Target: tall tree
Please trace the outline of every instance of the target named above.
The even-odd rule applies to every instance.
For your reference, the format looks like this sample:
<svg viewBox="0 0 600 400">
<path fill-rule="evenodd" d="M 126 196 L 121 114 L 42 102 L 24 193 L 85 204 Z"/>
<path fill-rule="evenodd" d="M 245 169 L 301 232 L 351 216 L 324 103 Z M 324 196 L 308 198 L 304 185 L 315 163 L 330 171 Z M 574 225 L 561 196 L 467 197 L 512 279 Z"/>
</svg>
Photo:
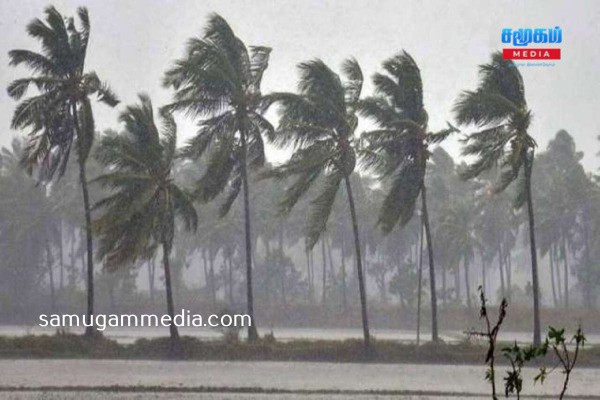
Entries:
<svg viewBox="0 0 600 400">
<path fill-rule="evenodd" d="M 80 26 L 77 27 L 73 18 L 66 19 L 53 7 L 48 7 L 45 11 L 45 22 L 39 19 L 33 20 L 27 27 L 28 35 L 41 42 L 42 48 L 41 52 L 18 49 L 9 52 L 10 66 L 24 65 L 32 71 L 32 76 L 15 80 L 8 87 L 8 94 L 13 98 L 20 101 L 15 110 L 11 124 L 14 129 L 29 129 L 29 138 L 23 162 L 31 173 L 34 165 L 39 166 L 40 180 L 49 180 L 57 173 L 59 177 L 64 173 L 72 146 L 75 141 L 79 169 L 79 175 L 84 205 L 87 254 L 87 313 L 90 320 L 94 310 L 94 291 L 93 248 L 90 204 L 86 173 L 86 161 L 93 143 L 95 129 L 90 96 L 96 95 L 98 100 L 112 107 L 119 103 L 115 95 L 106 84 L 101 81 L 95 72 L 85 71 L 85 64 L 90 34 L 90 21 L 87 9 L 80 7 L 77 11 Z M 23 99 L 31 85 L 37 90 L 36 94 Z M 93 334 L 95 328 L 91 325 L 86 330 L 86 336 Z"/>
<path fill-rule="evenodd" d="M 585 239 L 582 231 L 587 197 L 591 186 L 588 178 L 580 162 L 583 157 L 583 153 L 576 150 L 575 141 L 565 130 L 560 130 L 549 143 L 546 151 L 538 155 L 536 159 L 536 168 L 533 175 L 535 179 L 533 191 L 539 199 L 538 206 L 540 216 L 539 221 L 540 251 L 542 255 L 548 253 L 550 248 L 554 246 L 560 250 L 564 269 L 564 297 L 565 307 L 569 307 L 569 280 L 570 270 L 568 262 L 568 251 L 574 252 L 581 249 L 585 252 Z M 582 284 L 585 298 L 589 292 L 589 286 L 585 280 Z"/>
<path fill-rule="evenodd" d="M 466 299 L 468 308 L 471 309 L 472 305 L 472 299 L 474 292 L 471 291 L 470 276 L 470 263 L 474 260 L 476 247 L 480 244 L 474 234 L 475 229 L 476 215 L 472 212 L 475 208 L 474 198 L 469 198 L 469 190 L 463 198 L 454 200 L 447 204 L 446 208 L 440 218 L 440 222 L 436 235 L 439 239 L 449 250 L 450 256 L 456 264 L 455 265 L 458 280 L 460 277 L 460 262 L 462 258 L 464 268 L 465 288 Z M 458 290 L 457 292 L 457 300 L 460 300 Z"/>
<path fill-rule="evenodd" d="M 531 180 L 536 142 L 528 133 L 532 115 L 525 98 L 525 91 L 522 77 L 518 69 L 511 60 L 504 60 L 501 53 L 497 52 L 492 55 L 492 61 L 479 67 L 480 80 L 478 88 L 474 91 L 466 91 L 462 92 L 454 107 L 455 116 L 458 123 L 464 125 L 473 125 L 481 130 L 466 135 L 462 154 L 476 158 L 463 172 L 463 178 L 468 179 L 474 178 L 496 165 L 500 165 L 502 170 L 499 180 L 493 190 L 498 193 L 506 189 L 512 182 L 516 181 L 518 193 L 514 205 L 519 208 L 526 202 L 528 216 L 531 259 L 534 317 L 533 338 L 534 345 L 541 345 L 539 286 L 532 187 Z"/>
<path fill-rule="evenodd" d="M 312 187 L 317 193 L 312 201 L 306 226 L 307 248 L 312 249 L 326 229 L 329 217 L 341 185 L 345 186 L 352 226 L 360 299 L 365 353 L 370 354 L 370 338 L 367 311 L 367 300 L 363 267 L 363 258 L 357 218 L 357 212 L 352 190 L 351 175 L 355 169 L 357 154 L 355 132 L 358 121 L 356 112 L 363 84 L 362 72 L 356 60 L 350 59 L 344 62 L 342 69 L 346 79 L 346 83 L 321 60 L 313 60 L 299 64 L 300 77 L 298 86 L 299 94 L 279 93 L 270 96 L 270 101 L 275 101 L 282 106 L 279 124 L 274 140 L 277 145 L 286 146 L 290 145 L 296 150 L 289 161 L 272 169 L 268 175 L 278 178 L 293 177 L 293 182 L 285 189 L 281 205 L 283 212 L 289 212 Z"/>
<path fill-rule="evenodd" d="M 202 37 L 190 39 L 185 57 L 175 62 L 175 66 L 166 73 L 164 85 L 175 90 L 173 102 L 167 107 L 171 110 L 186 112 L 188 116 L 200 118 L 197 134 L 188 144 L 184 154 L 194 159 L 205 158 L 205 170 L 197 185 L 197 196 L 203 201 L 211 200 L 221 193 L 226 192 L 220 215 L 226 215 L 240 192 L 243 191 L 246 263 L 247 312 L 253 322 L 248 328 L 248 339 L 252 341 L 258 338 L 254 313 L 252 274 L 252 242 L 250 208 L 249 169 L 261 168 L 265 161 L 263 135 L 273 133 L 273 127 L 262 115 L 260 84 L 269 59 L 271 49 L 266 47 L 246 47 L 223 18 L 212 13 Z"/>
<path fill-rule="evenodd" d="M 145 95 L 140 95 L 140 104 L 127 107 L 120 116 L 120 120 L 124 125 L 124 131 L 119 134 L 112 134 L 102 138 L 97 153 L 98 160 L 110 170 L 94 180 L 104 186 L 112 189 L 113 193 L 99 201 L 96 206 L 104 211 L 103 215 L 95 221 L 95 226 L 101 236 L 98 256 L 106 258 L 107 268 L 115 268 L 139 258 L 153 259 L 158 246 L 162 248 L 168 314 L 173 321 L 174 313 L 174 305 L 172 292 L 170 256 L 174 239 L 176 218 L 180 219 L 188 230 L 195 230 L 197 226 L 197 215 L 190 196 L 175 183 L 172 171 L 176 153 L 176 126 L 172 117 L 164 111 L 162 115 L 162 135 L 155 122 L 151 100 Z M 175 324 L 170 324 L 171 349 L 175 349 L 179 335 Z"/>
<path fill-rule="evenodd" d="M 387 192 L 379 213 L 378 223 L 385 234 L 391 232 L 397 223 L 404 227 L 412 218 L 419 196 L 421 197 L 421 216 L 425 229 L 429 263 L 432 322 L 432 341 L 438 341 L 438 326 L 434 255 L 431 229 L 427 204 L 425 181 L 425 175 L 430 154 L 429 147 L 431 143 L 438 143 L 457 130 L 449 125 L 447 129 L 435 133 L 428 130 L 428 116 L 423 103 L 423 87 L 420 71 L 415 61 L 405 50 L 404 51 L 382 63 L 385 73 L 376 73 L 373 77 L 376 95 L 361 102 L 361 113 L 376 122 L 380 129 L 364 133 L 362 138 L 366 143 L 365 159 L 367 165 L 371 168 L 386 182 Z"/>
<path fill-rule="evenodd" d="M 45 303 L 54 306 L 53 274 L 52 249 L 58 247 L 58 225 L 61 214 L 56 212 L 54 200 L 48 194 L 47 187 L 39 185 L 21 168 L 20 161 L 24 151 L 23 140 L 14 139 L 10 148 L 1 148 L 0 153 L 0 220 L 0 290 L 10 299 L 3 307 L 5 312 L 21 318 L 27 318 L 27 306 L 33 302 L 37 293 L 42 292 L 39 286 L 44 276 L 48 274 L 51 297 L 51 303 L 44 298 Z"/>
</svg>

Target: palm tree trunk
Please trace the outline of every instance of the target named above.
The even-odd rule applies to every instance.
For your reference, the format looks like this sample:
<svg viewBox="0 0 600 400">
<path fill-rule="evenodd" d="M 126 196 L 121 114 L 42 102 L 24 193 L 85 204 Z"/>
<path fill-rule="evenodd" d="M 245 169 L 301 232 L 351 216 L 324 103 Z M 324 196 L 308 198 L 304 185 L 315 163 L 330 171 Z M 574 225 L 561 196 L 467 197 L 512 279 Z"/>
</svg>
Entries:
<svg viewBox="0 0 600 400">
<path fill-rule="evenodd" d="M 443 304 L 445 307 L 447 300 L 447 273 L 446 264 L 442 264 L 442 291 L 441 295 Z"/>
<path fill-rule="evenodd" d="M 151 294 L 153 300 L 154 298 L 155 287 L 156 267 L 156 261 L 154 257 L 153 257 L 151 261 L 151 266 L 150 264 L 151 272 Z"/>
<path fill-rule="evenodd" d="M 570 308 L 569 307 L 569 271 L 567 251 L 566 244 L 566 239 L 564 235 L 563 235 L 561 247 L 561 251 L 563 260 L 564 276 L 564 304 L 566 309 Z"/>
<path fill-rule="evenodd" d="M 278 235 L 279 235 L 278 240 L 278 245 L 279 249 L 278 250 L 280 258 L 281 263 L 280 268 L 280 278 L 281 290 L 282 302 L 284 309 L 287 308 L 286 283 L 287 271 L 285 267 L 284 256 L 284 244 L 283 246 L 284 238 L 284 234 L 283 223 L 281 223 Z"/>
<path fill-rule="evenodd" d="M 204 276 L 204 285 L 205 289 L 210 290 L 210 281 L 208 269 L 208 263 L 206 253 L 207 252 L 206 248 L 203 248 L 202 251 L 203 270 Z"/>
<path fill-rule="evenodd" d="M 229 253 L 228 258 L 228 291 L 229 289 L 228 296 L 230 306 L 233 306 L 234 302 L 233 285 L 234 287 L 233 272 L 233 255 Z"/>
<path fill-rule="evenodd" d="M 326 255 L 325 242 L 324 238 L 321 239 L 322 255 L 322 294 L 321 301 L 324 306 L 326 302 L 326 276 L 327 268 Z"/>
<path fill-rule="evenodd" d="M 471 296 L 470 282 L 469 271 L 469 257 L 465 255 L 464 262 L 464 266 L 465 282 L 466 300 L 468 309 L 470 310 L 472 309 Z"/>
<path fill-rule="evenodd" d="M 70 245 L 70 253 L 69 257 L 70 261 L 69 286 L 73 289 L 76 284 L 77 279 L 76 278 L 77 274 L 76 273 L 76 253 L 75 249 L 76 237 L 76 231 L 74 227 L 71 232 Z"/>
<path fill-rule="evenodd" d="M 77 136 L 77 141 L 79 148 L 79 155 L 78 159 L 79 169 L 79 175 L 84 204 L 86 241 L 87 257 L 87 316 L 89 323 L 85 331 L 85 336 L 90 337 L 94 335 L 95 331 L 95 327 L 93 323 L 94 305 L 94 280 L 93 257 L 93 244 L 92 233 L 91 210 L 88 188 L 87 184 L 85 160 L 82 159 L 81 136 L 81 131 L 79 125 L 76 105 L 73 101 L 71 108 L 74 124 Z"/>
<path fill-rule="evenodd" d="M 429 262 L 430 287 L 431 295 L 432 330 L 432 341 L 437 342 L 439 341 L 438 331 L 437 308 L 436 286 L 435 277 L 435 272 L 434 255 L 432 238 L 427 207 L 426 192 L 426 188 L 424 184 L 421 189 L 422 211 L 422 222 L 425 227 L 425 233 L 427 242 L 427 246 Z"/>
<path fill-rule="evenodd" d="M 266 304 L 271 304 L 271 289 L 270 284 L 271 272 L 269 269 L 272 267 L 267 263 L 272 263 L 272 259 L 270 247 L 270 243 L 268 239 L 264 240 L 265 244 L 265 257 L 266 261 L 263 268 L 266 269 L 264 276 L 263 290 L 264 290 Z"/>
<path fill-rule="evenodd" d="M 341 249 L 340 254 L 341 262 L 342 296 L 343 309 L 345 313 L 347 310 L 347 298 L 346 275 L 345 252 L 345 239 L 342 233 L 341 245 Z"/>
<path fill-rule="evenodd" d="M 54 281 L 53 260 L 52 253 L 47 239 L 45 240 L 46 260 L 46 265 L 48 269 L 51 300 L 51 311 L 54 312 L 56 304 L 55 297 L 55 285 Z"/>
<path fill-rule="evenodd" d="M 424 227 L 422 222 L 420 228 L 419 243 L 418 268 L 418 278 L 417 301 L 417 322 L 416 343 L 418 347 L 420 343 L 421 314 L 422 292 L 422 273 L 423 259 Z"/>
<path fill-rule="evenodd" d="M 503 260 L 502 251 L 502 247 L 501 243 L 499 244 L 498 261 L 499 272 L 501 287 L 501 297 L 504 298 L 506 297 L 505 278 L 504 273 Z"/>
<path fill-rule="evenodd" d="M 169 258 L 170 252 L 170 246 L 167 242 L 163 242 L 163 263 L 165 279 L 166 294 L 167 300 L 167 312 L 171 319 L 171 323 L 169 327 L 170 332 L 171 346 L 171 350 L 174 351 L 178 344 L 179 335 L 177 327 L 173 324 L 174 314 L 174 305 L 172 289 L 171 276 L 170 262 Z"/>
<path fill-rule="evenodd" d="M 331 242 L 330 238 L 326 238 L 326 246 L 328 257 L 329 265 L 330 281 L 330 285 L 335 288 L 337 284 L 336 280 L 335 269 L 333 259 Z"/>
<path fill-rule="evenodd" d="M 505 249 L 505 267 L 506 273 L 507 291 L 507 295 L 509 303 L 511 302 L 512 298 L 512 264 L 511 249 L 509 248 L 510 249 Z"/>
<path fill-rule="evenodd" d="M 254 314 L 253 288 L 252 281 L 252 249 L 250 211 L 249 186 L 247 170 L 247 153 L 246 132 L 243 126 L 240 130 L 242 149 L 241 169 L 243 193 L 244 209 L 245 231 L 246 280 L 247 312 L 251 322 L 247 332 L 249 341 L 253 342 L 257 340 L 258 336 Z"/>
<path fill-rule="evenodd" d="M 211 299 L 211 303 L 214 310 L 216 307 L 216 282 L 214 268 L 214 261 L 216 257 L 216 254 L 213 254 L 213 252 L 209 250 L 209 267 L 210 285 Z"/>
<path fill-rule="evenodd" d="M 540 307 L 539 300 L 539 282 L 538 275 L 537 252 L 535 237 L 535 227 L 531 182 L 531 177 L 533 165 L 533 151 L 531 154 L 531 160 L 527 159 L 525 161 L 525 185 L 528 214 L 531 258 L 532 268 L 532 281 L 534 317 L 533 342 L 534 346 L 541 346 L 541 341 Z"/>
<path fill-rule="evenodd" d="M 309 304 L 310 302 L 311 304 L 313 295 L 311 271 L 311 264 L 310 251 L 307 249 L 305 249 L 305 253 L 307 265 L 307 280 L 308 292 L 308 296 Z"/>
<path fill-rule="evenodd" d="M 583 288 L 584 288 L 584 304 L 586 308 L 591 309 L 595 302 L 593 298 L 592 290 L 591 289 L 592 280 L 590 253 L 590 240 L 589 217 L 589 208 L 588 199 L 586 198 L 583 209 L 583 219 L 582 223 L 583 227 L 584 251 L 585 275 L 586 277 Z"/>
<path fill-rule="evenodd" d="M 553 302 L 554 306 L 557 307 L 558 305 L 556 291 L 555 275 L 553 259 L 553 255 L 552 244 L 548 253 L 549 263 L 550 273 Z"/>
<path fill-rule="evenodd" d="M 365 355 L 367 356 L 371 355 L 370 338 L 367 310 L 367 301 L 362 262 L 361 249 L 357 219 L 355 207 L 349 176 L 345 176 L 345 184 L 350 208 L 350 212 L 352 223 L 356 256 L 357 274 L 361 306 L 361 312 L 363 329 L 364 347 Z"/>
<path fill-rule="evenodd" d="M 455 283 L 454 281 L 455 293 L 455 299 L 458 305 L 462 303 L 461 298 L 461 294 L 460 273 L 460 260 L 456 263 L 455 267 L 454 276 Z"/>
<path fill-rule="evenodd" d="M 64 296 L 63 292 L 64 288 L 64 250 L 63 245 L 64 247 L 63 232 L 63 221 L 61 217 L 59 220 L 59 248 L 60 270 L 60 288 L 61 296 Z"/>
<path fill-rule="evenodd" d="M 481 285 L 484 293 L 487 293 L 487 275 L 486 271 L 487 267 L 485 257 L 482 250 L 480 253 L 480 257 L 482 272 L 482 283 Z"/>
<path fill-rule="evenodd" d="M 553 264 L 555 268 L 557 285 L 557 290 L 558 304 L 562 304 L 563 299 L 562 284 L 562 280 L 560 270 L 559 262 L 558 247 L 555 245 L 553 245 L 553 251 L 552 255 L 553 259 Z"/>
</svg>

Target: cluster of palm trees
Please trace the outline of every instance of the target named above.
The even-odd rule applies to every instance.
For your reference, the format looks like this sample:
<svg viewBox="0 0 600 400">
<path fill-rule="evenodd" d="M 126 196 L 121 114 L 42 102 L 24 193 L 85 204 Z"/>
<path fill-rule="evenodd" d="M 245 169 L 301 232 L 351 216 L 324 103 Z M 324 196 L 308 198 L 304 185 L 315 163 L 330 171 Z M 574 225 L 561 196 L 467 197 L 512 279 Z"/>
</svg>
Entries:
<svg viewBox="0 0 600 400">
<path fill-rule="evenodd" d="M 385 235 L 411 225 L 416 208 L 420 219 L 414 226 L 420 248 L 427 246 L 433 340 L 438 341 L 436 259 L 458 267 L 462 261 L 468 299 L 470 303 L 469 267 L 478 254 L 482 263 L 491 262 L 497 254 L 502 276 L 510 293 L 510 271 L 510 248 L 515 245 L 515 210 L 497 205 L 504 189 L 515 186 L 515 208 L 526 204 L 531 265 L 531 282 L 534 311 L 534 344 L 540 342 L 539 283 L 533 200 L 534 181 L 545 179 L 533 169 L 535 141 L 528 132 L 532 114 L 527 105 L 522 77 L 514 64 L 495 52 L 490 62 L 481 66 L 478 88 L 460 93 L 453 112 L 458 125 L 477 129 L 463 135 L 463 152 L 472 162 L 458 167 L 462 181 L 456 177 L 456 185 L 438 184 L 431 176 L 441 179 L 455 170 L 453 160 L 437 145 L 459 130 L 451 125 L 437 133 L 429 129 L 421 74 L 416 61 L 404 51 L 383 62 L 382 72 L 373 75 L 374 93 L 366 98 L 362 93 L 364 76 L 356 59 L 344 61 L 339 75 L 320 59 L 299 63 L 298 92 L 262 94 L 261 84 L 272 49 L 261 46 L 247 47 L 220 15 L 210 15 L 202 36 L 190 39 L 184 55 L 165 73 L 163 85 L 173 92 L 172 102 L 156 111 L 147 95 L 140 95 L 139 104 L 127 106 L 120 115 L 121 131 L 104 133 L 96 145 L 92 98 L 113 107 L 118 103 L 116 96 L 85 64 L 90 32 L 89 13 L 82 7 L 77 12 L 77 20 L 63 17 L 54 7 L 48 7 L 44 21 L 37 19 L 28 25 L 27 32 L 41 43 L 41 52 L 14 50 L 9 53 L 11 66 L 27 66 L 33 75 L 13 82 L 8 88 L 9 95 L 18 101 L 11 127 L 29 132 L 25 148 L 13 151 L 21 157 L 20 164 L 55 191 L 63 190 L 55 179 L 66 173 L 71 149 L 74 145 L 83 200 L 87 273 L 87 314 L 94 314 L 94 254 L 111 270 L 139 260 L 153 259 L 158 249 L 162 250 L 168 312 L 172 317 L 175 309 L 172 292 L 170 255 L 182 229 L 195 231 L 203 219 L 196 210 L 211 210 L 216 201 L 220 218 L 235 211 L 234 202 L 242 194 L 243 245 L 247 313 L 254 318 L 253 268 L 256 237 L 257 212 L 269 213 L 271 228 L 260 227 L 269 244 L 278 234 L 281 251 L 287 214 L 300 206 L 307 221 L 303 234 L 308 252 L 320 241 L 324 251 L 338 230 L 351 232 L 351 240 L 340 240 L 342 264 L 351 248 L 354 253 L 365 348 L 370 348 L 365 265 L 364 225 L 372 222 L 360 220 L 355 188 L 364 185 L 381 199 L 376 224 Z M 569 216 L 560 207 L 572 206 L 574 199 L 566 199 L 566 204 L 549 204 L 559 209 L 542 218 L 544 224 L 555 224 L 542 239 L 542 253 L 549 252 L 567 262 L 566 248 L 585 215 L 595 212 L 589 200 Z M 200 231 L 196 236 L 220 235 L 225 262 L 223 272 L 232 275 L 234 247 L 224 245 L 238 233 L 236 229 L 220 229 L 218 220 L 210 220 L 214 232 Z M 173 115 L 181 113 L 197 122 L 197 131 L 182 149 L 176 148 L 176 125 Z M 258 208 L 254 200 L 263 193 L 251 191 L 268 181 L 278 197 L 278 213 Z M 432 227 L 430 201 L 447 197 L 461 185 L 473 194 L 437 208 L 439 227 Z M 288 161 L 274 167 L 266 162 L 265 142 L 294 150 Z M 571 172 L 583 176 L 576 193 L 597 196 L 597 190 L 574 159 Z M 593 242 L 599 236 L 587 225 L 583 250 L 587 258 L 587 271 L 591 270 Z M 92 181 L 87 178 L 86 162 L 92 151 L 101 169 Z M 92 206 L 87 185 L 95 183 L 102 189 L 101 199 Z M 345 215 L 334 212 L 341 185 L 346 206 Z M 357 133 L 359 116 L 372 121 L 373 130 Z M 272 107 L 279 111 L 278 125 L 274 127 L 264 114 Z M 548 180 L 540 190 L 565 190 Z M 564 150 L 564 135 L 556 136 L 557 153 Z M 258 338 L 255 324 L 248 328 L 248 340 Z M 98 234 L 99 246 L 94 253 L 92 233 Z M 424 253 L 420 250 L 414 261 L 421 267 Z M 178 339 L 177 327 L 171 326 L 171 338 Z M 231 298 L 234 284 L 226 279 Z M 214 251 L 207 247 L 209 258 L 214 259 Z M 314 276 L 308 256 L 308 274 Z M 437 250 L 433 243 L 446 243 Z M 189 170 L 194 179 L 184 179 Z M 571 219 L 553 221 L 554 216 Z M 36 93 L 26 96 L 31 86 Z M 346 295 L 344 263 L 344 301 Z"/>
</svg>

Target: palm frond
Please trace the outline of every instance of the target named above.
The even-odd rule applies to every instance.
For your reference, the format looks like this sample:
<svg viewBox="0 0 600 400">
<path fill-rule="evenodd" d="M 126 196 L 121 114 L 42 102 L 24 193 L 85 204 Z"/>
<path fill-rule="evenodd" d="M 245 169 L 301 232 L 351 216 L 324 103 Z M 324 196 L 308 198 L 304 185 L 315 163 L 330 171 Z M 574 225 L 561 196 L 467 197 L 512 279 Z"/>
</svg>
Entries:
<svg viewBox="0 0 600 400">
<path fill-rule="evenodd" d="M 458 123 L 466 125 L 471 124 L 482 126 L 497 123 L 501 123 L 517 110 L 515 104 L 498 93 L 480 90 L 476 91 L 466 91 L 461 94 L 454 107 L 454 112 Z"/>
<path fill-rule="evenodd" d="M 378 223 L 384 233 L 390 233 L 396 225 L 405 226 L 413 216 L 415 205 L 422 188 L 425 172 L 424 168 L 418 162 L 409 162 L 397 171 L 391 180 L 390 186 L 385 197 L 379 214 Z"/>
<path fill-rule="evenodd" d="M 523 79 L 518 69 L 512 60 L 508 60 L 504 59 L 501 52 L 495 52 L 492 56 L 492 61 L 488 64 L 480 65 L 480 88 L 485 92 L 496 93 L 507 99 L 521 109 L 526 107 Z"/>
<path fill-rule="evenodd" d="M 308 249 L 312 249 L 319 239 L 321 235 L 326 229 L 328 220 L 336 198 L 343 175 L 338 172 L 334 172 L 323 177 L 322 184 L 317 197 L 311 201 L 311 206 L 306 226 L 307 232 L 306 236 L 307 240 L 306 244 Z"/>
<path fill-rule="evenodd" d="M 434 143 L 435 144 L 443 142 L 445 140 L 451 135 L 455 133 L 460 133 L 459 129 L 455 127 L 448 122 L 447 123 L 448 127 L 447 128 L 440 131 L 428 134 L 428 139 L 430 143 Z"/>
<path fill-rule="evenodd" d="M 193 203 L 191 194 L 176 185 L 172 184 L 169 187 L 173 197 L 173 207 L 176 215 L 182 217 L 180 218 L 183 222 L 186 230 L 193 232 L 197 230 L 198 224 L 198 218 L 196 210 Z"/>
<path fill-rule="evenodd" d="M 362 71 L 356 59 L 351 58 L 344 61 L 342 65 L 342 71 L 347 80 L 344 86 L 346 98 L 346 102 L 349 106 L 354 107 L 358 104 L 362 90 L 364 78 L 363 77 Z"/>
</svg>

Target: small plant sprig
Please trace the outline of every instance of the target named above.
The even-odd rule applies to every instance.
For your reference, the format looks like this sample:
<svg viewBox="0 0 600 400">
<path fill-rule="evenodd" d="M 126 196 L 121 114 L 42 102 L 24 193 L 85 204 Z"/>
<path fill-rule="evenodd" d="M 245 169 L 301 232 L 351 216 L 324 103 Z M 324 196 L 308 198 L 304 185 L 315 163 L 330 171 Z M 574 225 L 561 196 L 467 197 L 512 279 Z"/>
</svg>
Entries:
<svg viewBox="0 0 600 400">
<path fill-rule="evenodd" d="M 570 342 L 575 344 L 575 348 L 572 354 L 569 351 L 567 346 L 568 344 L 565 335 L 565 329 L 558 329 L 550 327 L 547 337 L 542 347 L 546 352 L 550 347 L 558 359 L 558 364 L 549 371 L 544 367 L 540 369 L 540 373 L 535 377 L 534 381 L 543 383 L 549 373 L 553 372 L 556 368 L 560 366 L 564 375 L 563 387 L 560 394 L 559 399 L 563 399 L 568 387 L 570 376 L 576 364 L 579 355 L 580 349 L 584 347 L 586 340 L 587 340 L 580 326 L 573 336 Z"/>
<path fill-rule="evenodd" d="M 492 396 L 493 400 L 499 400 L 496 393 L 495 376 L 495 353 L 497 337 L 500 328 L 506 316 L 506 310 L 508 305 L 506 299 L 502 299 L 499 309 L 499 314 L 496 323 L 492 326 L 487 308 L 487 303 L 483 289 L 480 285 L 478 289 L 480 301 L 480 319 L 484 319 L 486 324 L 486 331 L 479 331 L 471 330 L 465 333 L 470 336 L 477 336 L 486 338 L 488 343 L 488 350 L 485 361 L 488 366 L 485 378 L 491 384 L 492 390 Z"/>
<path fill-rule="evenodd" d="M 522 369 L 526 363 L 539 356 L 545 356 L 547 352 L 547 347 L 543 346 L 539 347 L 532 346 L 532 345 L 525 348 L 520 347 L 515 340 L 513 345 L 502 349 L 503 354 L 509 361 L 511 369 L 507 371 L 504 381 L 505 391 L 505 395 L 507 398 L 511 394 L 516 394 L 518 400 L 520 398 L 520 394 L 522 390 L 523 386 Z"/>
<path fill-rule="evenodd" d="M 550 326 L 545 342 L 539 347 L 531 345 L 527 347 L 520 347 L 516 341 L 512 346 L 504 347 L 502 353 L 510 363 L 510 367 L 504 379 L 505 394 L 507 398 L 512 394 L 516 394 L 518 400 L 523 388 L 522 370 L 525 364 L 538 357 L 545 357 L 550 348 L 559 361 L 549 372 L 546 367 L 541 367 L 539 373 L 534 379 L 534 383 L 539 382 L 543 384 L 548 375 L 560 366 L 565 377 L 559 400 L 564 398 L 569 382 L 570 376 L 577 362 L 580 350 L 585 345 L 586 339 L 580 326 L 575 334 L 568 343 L 565 337 L 565 329 L 557 329 Z M 492 390 L 492 400 L 498 400 L 495 382 L 495 353 L 498 333 L 506 316 L 507 302 L 504 298 L 500 304 L 497 322 L 492 326 L 488 312 L 487 303 L 483 289 L 479 285 L 480 309 L 480 319 L 485 319 L 485 331 L 477 331 L 473 329 L 465 332 L 469 337 L 475 336 L 487 338 L 488 349 L 485 361 L 488 367 L 485 378 L 490 383 Z M 575 343 L 574 351 L 569 353 L 568 344 Z"/>
</svg>

